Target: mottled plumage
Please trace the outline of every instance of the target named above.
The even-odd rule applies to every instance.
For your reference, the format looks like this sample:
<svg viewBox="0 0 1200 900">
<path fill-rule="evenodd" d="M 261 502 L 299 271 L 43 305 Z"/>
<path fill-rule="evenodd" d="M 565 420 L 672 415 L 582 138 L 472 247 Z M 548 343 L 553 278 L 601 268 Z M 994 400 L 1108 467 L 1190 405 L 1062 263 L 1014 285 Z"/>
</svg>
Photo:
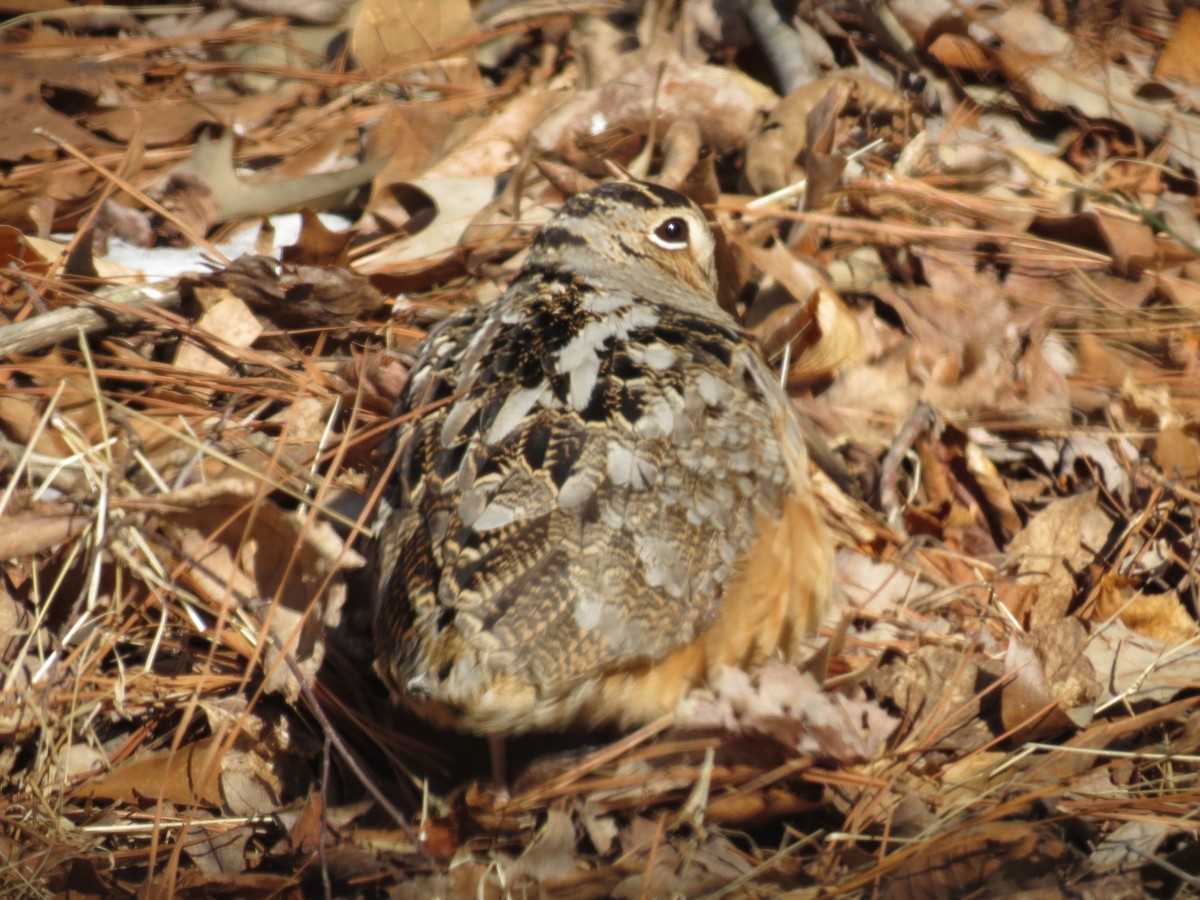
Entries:
<svg viewBox="0 0 1200 900">
<path fill-rule="evenodd" d="M 715 302 L 714 240 L 698 207 L 676 192 L 652 185 L 609 183 L 570 199 L 539 235 L 522 270 L 499 301 L 450 316 L 430 333 L 396 412 L 417 414 L 399 439 L 397 464 L 379 516 L 375 595 L 377 667 L 400 701 L 435 722 L 489 734 L 607 723 L 632 726 L 672 709 L 682 693 L 723 664 L 751 664 L 778 650 L 787 654 L 820 612 L 829 592 L 830 548 L 809 487 L 805 449 L 794 413 L 755 344 Z"/>
</svg>

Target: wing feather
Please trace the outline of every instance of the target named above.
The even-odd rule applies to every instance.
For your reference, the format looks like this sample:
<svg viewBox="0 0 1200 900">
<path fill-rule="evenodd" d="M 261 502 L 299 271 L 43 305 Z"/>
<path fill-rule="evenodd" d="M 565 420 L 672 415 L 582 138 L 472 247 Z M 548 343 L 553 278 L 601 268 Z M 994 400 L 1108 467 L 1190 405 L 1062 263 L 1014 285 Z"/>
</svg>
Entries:
<svg viewBox="0 0 1200 900">
<path fill-rule="evenodd" d="M 408 605 L 406 638 L 390 651 L 395 681 L 426 691 L 437 701 L 469 707 L 495 674 L 508 674 L 533 685 L 541 695 L 563 693 L 596 674 L 653 662 L 696 640 L 718 617 L 721 588 L 752 541 L 756 514 L 779 512 L 786 474 L 731 472 L 729 463 L 751 444 L 776 441 L 775 426 L 764 404 L 746 404 L 710 373 L 715 364 L 727 366 L 726 376 L 753 389 L 766 364 L 732 329 L 717 337 L 733 344 L 717 358 L 712 355 L 713 329 L 636 330 L 590 354 L 571 345 L 581 370 L 562 370 L 562 356 L 535 342 L 521 347 L 522 329 L 494 327 L 500 311 L 464 316 L 436 331 L 401 406 L 417 413 L 426 397 L 465 393 L 453 403 L 426 412 L 411 425 L 397 470 L 396 513 L 385 534 L 397 559 L 379 591 Z M 583 383 L 593 383 L 591 394 L 579 396 Z"/>
</svg>

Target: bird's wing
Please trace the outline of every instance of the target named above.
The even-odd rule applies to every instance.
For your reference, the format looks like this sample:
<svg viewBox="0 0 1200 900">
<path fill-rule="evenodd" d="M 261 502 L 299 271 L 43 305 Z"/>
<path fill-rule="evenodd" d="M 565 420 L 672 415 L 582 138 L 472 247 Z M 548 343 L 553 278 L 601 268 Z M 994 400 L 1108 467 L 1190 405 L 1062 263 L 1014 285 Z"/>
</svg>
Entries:
<svg viewBox="0 0 1200 900">
<path fill-rule="evenodd" d="M 726 377 L 751 379 L 744 368 L 762 361 L 744 349 L 714 357 L 696 342 L 703 337 L 685 327 L 631 338 L 599 359 L 591 395 L 584 402 L 552 358 L 528 360 L 530 346 L 516 329 L 493 329 L 477 319 L 434 335 L 424 370 L 415 373 L 409 402 L 461 392 L 462 397 L 419 418 L 409 433 L 397 472 L 398 516 L 389 536 L 398 562 L 385 589 L 395 622 L 389 633 L 407 633 L 408 647 L 397 649 L 411 672 L 435 680 L 485 681 L 489 671 L 515 674 L 553 692 L 608 670 L 656 660 L 695 640 L 717 617 L 722 587 L 751 543 L 756 512 L 780 505 L 784 484 L 770 413 L 727 387 Z M 441 358 L 475 361 L 439 372 Z M 454 352 L 437 353 L 440 339 L 460 341 Z"/>
</svg>

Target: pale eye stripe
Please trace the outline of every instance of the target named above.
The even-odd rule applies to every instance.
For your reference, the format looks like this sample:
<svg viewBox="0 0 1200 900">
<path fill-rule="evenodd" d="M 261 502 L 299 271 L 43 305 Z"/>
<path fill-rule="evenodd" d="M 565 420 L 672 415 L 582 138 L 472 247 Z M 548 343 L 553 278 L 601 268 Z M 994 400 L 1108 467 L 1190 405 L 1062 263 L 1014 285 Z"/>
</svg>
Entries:
<svg viewBox="0 0 1200 900">
<path fill-rule="evenodd" d="M 663 238 L 652 231 L 649 235 L 650 240 L 658 246 L 666 250 L 675 251 L 687 249 L 689 245 L 688 240 L 676 241 L 670 241 Z"/>
</svg>

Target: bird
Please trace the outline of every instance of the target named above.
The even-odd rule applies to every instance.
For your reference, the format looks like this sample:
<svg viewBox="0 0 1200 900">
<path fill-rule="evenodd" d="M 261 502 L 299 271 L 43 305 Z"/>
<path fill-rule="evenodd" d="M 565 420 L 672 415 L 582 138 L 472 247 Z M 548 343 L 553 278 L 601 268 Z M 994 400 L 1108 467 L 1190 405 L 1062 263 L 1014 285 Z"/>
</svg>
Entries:
<svg viewBox="0 0 1200 900">
<path fill-rule="evenodd" d="M 435 726 L 491 737 L 568 729 L 633 728 L 656 720 L 727 665 L 751 667 L 774 655 L 793 656 L 822 616 L 831 592 L 832 546 L 812 487 L 798 414 L 751 335 L 716 300 L 715 239 L 701 209 L 683 194 L 655 184 L 613 180 L 568 198 L 535 238 L 523 265 L 498 300 L 452 313 L 429 331 L 394 411 L 398 433 L 376 520 L 373 596 L 375 667 L 395 700 Z"/>
</svg>

